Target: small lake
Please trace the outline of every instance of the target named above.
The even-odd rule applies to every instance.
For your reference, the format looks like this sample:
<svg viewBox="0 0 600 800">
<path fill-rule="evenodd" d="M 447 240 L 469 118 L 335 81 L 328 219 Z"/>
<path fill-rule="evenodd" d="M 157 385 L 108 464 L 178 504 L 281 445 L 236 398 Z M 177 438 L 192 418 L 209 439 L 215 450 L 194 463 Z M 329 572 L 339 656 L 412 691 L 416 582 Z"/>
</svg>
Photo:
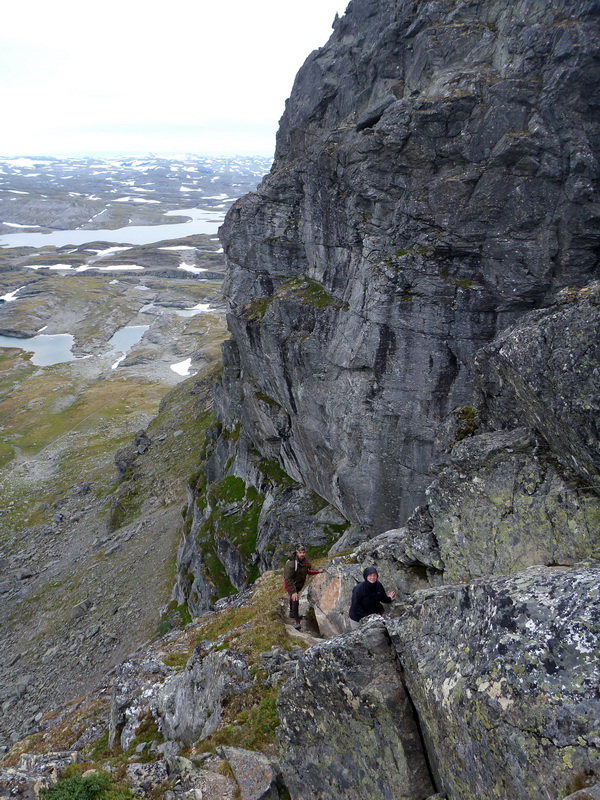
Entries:
<svg viewBox="0 0 600 800">
<path fill-rule="evenodd" d="M 128 326 L 120 329 L 116 332 L 107 343 L 109 348 L 113 351 L 120 352 L 126 352 L 141 340 L 145 332 L 149 329 L 150 325 L 141 325 L 139 326 Z"/>
<path fill-rule="evenodd" d="M 0 335 L 0 348 L 17 348 L 33 354 L 31 363 L 37 366 L 49 366 L 75 360 L 79 358 L 87 358 L 91 356 L 74 356 L 71 351 L 74 343 L 74 337 L 69 334 L 60 334 L 50 335 L 41 334 L 28 338 L 20 338 Z M 110 351 L 123 353 L 122 361 L 126 352 L 139 342 L 150 326 L 128 326 L 117 331 L 107 343 Z"/>
<path fill-rule="evenodd" d="M 165 240 L 176 239 L 196 234 L 216 234 L 225 217 L 226 210 L 216 210 L 193 208 L 166 212 L 164 216 L 190 216 L 190 221 L 182 223 L 138 226 L 126 226 L 118 229 L 74 230 L 63 230 L 46 233 L 27 233 L 23 232 L 0 236 L 0 247 L 4 248 L 28 246 L 38 248 L 46 246 L 62 247 L 67 245 L 80 246 L 90 242 L 103 241 L 117 244 L 122 243 L 129 243 L 134 245 L 149 244 Z"/>
<path fill-rule="evenodd" d="M 46 335 L 42 334 L 29 338 L 19 338 L 0 335 L 0 348 L 17 348 L 34 354 L 30 362 L 37 366 L 47 366 L 74 360 L 77 358 L 70 352 L 74 342 L 73 336 L 69 334 Z"/>
</svg>

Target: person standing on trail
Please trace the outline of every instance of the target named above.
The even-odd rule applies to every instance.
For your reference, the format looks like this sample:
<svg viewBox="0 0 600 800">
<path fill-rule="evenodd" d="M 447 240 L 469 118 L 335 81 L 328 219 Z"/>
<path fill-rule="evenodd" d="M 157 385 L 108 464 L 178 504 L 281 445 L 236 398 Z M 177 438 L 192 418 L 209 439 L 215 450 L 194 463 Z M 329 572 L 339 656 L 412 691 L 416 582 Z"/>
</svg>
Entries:
<svg viewBox="0 0 600 800">
<path fill-rule="evenodd" d="M 395 593 L 393 590 L 388 596 L 383 586 L 378 579 L 378 574 L 375 567 L 366 567 L 363 572 L 363 576 L 364 580 L 356 585 L 353 590 L 349 616 L 352 622 L 352 628 L 357 628 L 360 620 L 372 614 L 378 614 L 383 615 L 384 611 L 383 603 L 391 603 L 395 598 Z"/>
<path fill-rule="evenodd" d="M 306 549 L 303 543 L 297 543 L 295 552 L 285 564 L 284 569 L 284 586 L 289 596 L 289 615 L 294 621 L 294 626 L 297 630 L 301 628 L 301 618 L 299 612 L 299 594 L 304 586 L 307 576 L 322 573 L 323 569 L 314 570 L 306 558 Z"/>
</svg>

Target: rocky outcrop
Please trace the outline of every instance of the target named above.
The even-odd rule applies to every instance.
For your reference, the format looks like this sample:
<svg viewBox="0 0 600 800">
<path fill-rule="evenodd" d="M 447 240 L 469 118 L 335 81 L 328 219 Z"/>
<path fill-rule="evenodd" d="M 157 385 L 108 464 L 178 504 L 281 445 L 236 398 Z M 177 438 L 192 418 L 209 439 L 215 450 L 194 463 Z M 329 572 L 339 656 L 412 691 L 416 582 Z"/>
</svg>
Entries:
<svg viewBox="0 0 600 800">
<path fill-rule="evenodd" d="M 185 604 L 192 614 L 199 615 L 210 609 L 219 597 L 247 588 L 260 573 L 278 566 L 289 554 L 293 541 L 297 540 L 300 534 L 313 553 L 325 553 L 347 530 L 349 523 L 343 515 L 308 488 L 290 478 L 277 461 L 253 448 L 241 434 L 239 421 L 225 419 L 215 428 L 214 435 L 203 455 L 205 460 L 201 470 L 191 481 L 186 530 L 178 554 L 178 576 L 174 596 L 177 604 Z"/>
<path fill-rule="evenodd" d="M 537 567 L 509 576 L 415 592 L 392 618 L 371 619 L 357 631 L 311 648 L 300 661 L 296 674 L 283 686 L 279 700 L 281 727 L 279 733 L 283 773 L 294 798 L 365 797 L 368 784 L 382 797 L 427 798 L 429 781 L 445 796 L 462 800 L 489 798 L 523 800 L 564 797 L 599 773 L 598 738 L 600 659 L 599 638 L 600 570 L 597 566 L 572 569 Z"/>
<path fill-rule="evenodd" d="M 15 768 L 0 769 L 0 797 L 5 798 L 17 797 L 21 800 L 33 800 L 40 797 L 40 791 L 49 787 L 57 781 L 58 777 L 67 766 L 77 763 L 78 759 L 78 752 L 55 752 L 42 755 L 23 754 Z"/>
<path fill-rule="evenodd" d="M 572 470 L 589 486 L 597 485 L 598 325 L 597 251 L 598 247 L 598 28 L 592 0 L 462 5 L 353 0 L 326 47 L 312 54 L 299 72 L 281 124 L 273 169 L 256 190 L 233 206 L 220 232 L 229 268 L 225 285 L 231 338 L 223 347 L 223 374 L 216 396 L 218 422 L 202 474 L 192 487 L 189 528 L 180 552 L 176 600 L 198 615 L 222 594 L 244 588 L 263 570 L 276 567 L 299 532 L 313 552 L 351 549 L 386 530 L 400 529 L 424 501 L 439 509 L 437 533 L 430 529 L 425 566 L 456 580 L 543 563 L 571 563 L 590 550 L 585 542 L 571 551 L 561 544 L 563 520 L 583 532 L 591 510 L 561 471 Z M 505 465 L 514 478 L 501 487 L 503 465 L 481 464 L 487 490 L 466 500 L 473 513 L 495 496 L 487 521 L 504 564 L 479 543 L 479 564 L 451 563 L 465 533 L 454 517 L 462 492 L 451 502 L 446 489 L 460 486 L 461 460 L 475 457 L 470 445 L 449 458 L 453 446 L 468 436 L 516 428 L 531 430 L 529 450 Z M 535 496 L 512 507 L 512 495 L 527 484 Z M 560 495 L 568 499 L 564 514 L 546 509 Z M 537 542 L 523 542 L 520 532 L 533 525 Z M 426 493 L 436 479 L 438 494 Z"/>
<path fill-rule="evenodd" d="M 600 502 L 595 494 L 577 489 L 577 481 L 566 478 L 548 456 L 545 445 L 521 427 L 512 431 L 491 432 L 465 439 L 453 449 L 450 464 L 428 488 L 429 511 L 433 521 L 432 533 L 437 545 L 432 557 L 443 561 L 443 582 L 457 583 L 492 574 L 507 574 L 534 565 L 572 565 L 589 557 L 600 557 Z"/>
<path fill-rule="evenodd" d="M 263 754 L 250 751 L 235 747 L 219 747 L 219 753 L 227 762 L 234 774 L 240 794 L 240 800 L 279 800 L 280 794 L 276 786 L 278 775 L 273 763 Z"/>
<path fill-rule="evenodd" d="M 117 742 L 123 750 L 127 750 L 143 717 L 156 707 L 158 690 L 167 675 L 171 672 L 166 665 L 152 655 L 148 656 L 142 653 L 120 664 L 112 682 L 108 744 L 111 749 Z"/>
<path fill-rule="evenodd" d="M 241 432 L 257 450 L 277 459 L 287 474 L 326 500 L 367 536 L 400 526 L 424 498 L 435 464 L 446 459 L 439 426 L 453 410 L 474 402 L 474 354 L 529 310 L 549 305 L 564 287 L 585 287 L 597 273 L 598 207 L 595 194 L 598 178 L 598 30 L 593 1 L 437 4 L 353 0 L 327 46 L 311 55 L 299 73 L 279 130 L 274 168 L 256 191 L 235 204 L 221 231 L 229 268 L 226 289 L 238 376 Z M 566 453 L 574 445 L 565 429 L 560 449 Z"/>
<path fill-rule="evenodd" d="M 361 799 L 374 794 L 385 799 L 423 800 L 433 792 L 416 720 L 408 697 L 400 680 L 393 650 L 383 624 L 377 621 L 362 630 L 311 648 L 299 663 L 296 674 L 283 686 L 278 698 L 281 767 L 286 784 L 295 800 L 325 800 L 331 798 Z"/>
<path fill-rule="evenodd" d="M 388 623 L 394 648 L 403 666 L 406 686 L 419 716 L 437 786 L 451 797 L 466 800 L 477 798 L 553 798 L 566 796 L 577 781 L 600 772 L 597 721 L 600 715 L 598 689 L 600 656 L 599 643 L 600 570 L 597 566 L 583 569 L 535 568 L 504 578 L 486 579 L 476 583 L 416 593 L 399 618 Z"/>
<path fill-rule="evenodd" d="M 227 431 L 237 430 L 237 451 L 259 453 L 349 522 L 333 551 L 352 550 L 335 558 L 305 594 L 323 634 L 339 637 L 310 650 L 280 694 L 279 744 L 284 778 L 293 798 L 363 796 L 373 790 L 383 797 L 424 797 L 437 791 L 452 799 L 562 797 L 597 783 L 597 635 L 594 617 L 599 574 L 598 425 L 598 228 L 600 42 L 596 4 L 587 0 L 468 4 L 352 0 L 325 47 L 311 55 L 298 75 L 279 130 L 274 167 L 256 191 L 233 206 L 221 231 L 229 270 L 225 286 L 232 340 L 226 344 L 224 377 L 218 396 L 219 417 Z M 384 620 L 347 634 L 349 595 L 367 563 L 375 563 L 386 588 L 398 590 L 398 600 Z M 394 645 L 365 643 L 384 624 Z M 420 744 L 413 748 L 397 730 L 410 723 Z M 430 787 L 414 784 L 409 770 L 422 768 Z M 379 673 L 385 675 L 387 695 L 370 691 Z"/>
<path fill-rule="evenodd" d="M 162 730 L 166 738 L 177 740 L 189 745 L 213 732 L 220 724 L 224 701 L 230 696 L 244 692 L 251 685 L 249 671 L 243 654 L 227 650 L 211 652 L 206 655 L 200 653 L 189 661 L 185 671 L 169 678 L 160 689 L 158 700 L 158 713 L 161 719 Z"/>
<path fill-rule="evenodd" d="M 554 307 L 529 314 L 515 326 L 498 337 L 476 357 L 476 367 L 487 418 L 495 427 L 504 427 L 513 423 L 526 424 L 543 436 L 551 450 L 564 466 L 579 476 L 585 485 L 600 484 L 600 430 L 598 425 L 600 402 L 600 282 L 581 288 L 562 291 Z"/>
</svg>

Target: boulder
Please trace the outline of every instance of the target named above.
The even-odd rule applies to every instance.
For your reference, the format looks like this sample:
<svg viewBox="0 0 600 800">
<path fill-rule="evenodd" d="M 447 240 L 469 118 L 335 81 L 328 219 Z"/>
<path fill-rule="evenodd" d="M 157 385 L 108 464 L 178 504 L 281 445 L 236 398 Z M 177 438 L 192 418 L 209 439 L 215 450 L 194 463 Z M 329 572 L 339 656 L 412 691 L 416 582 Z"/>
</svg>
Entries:
<svg viewBox="0 0 600 800">
<path fill-rule="evenodd" d="M 546 449 L 526 428 L 485 433 L 464 439 L 452 449 L 450 465 L 440 473 L 427 490 L 429 509 L 433 523 L 432 533 L 438 545 L 445 583 L 458 583 L 493 574 L 506 574 L 540 564 L 569 566 L 588 558 L 600 556 L 600 501 L 597 495 L 577 489 L 578 485 L 548 456 Z"/>
<path fill-rule="evenodd" d="M 139 654 L 118 665 L 113 682 L 111 696 L 108 745 L 111 749 L 117 741 L 125 751 L 134 737 L 141 718 L 148 713 L 153 713 L 156 703 L 157 693 L 165 678 L 172 670 L 149 654 Z"/>
<path fill-rule="evenodd" d="M 326 572 L 313 578 L 301 597 L 301 602 L 312 608 L 321 636 L 328 637 L 352 630 L 348 614 L 354 587 L 361 581 L 364 568 L 368 566 L 376 566 L 380 580 L 388 593 L 393 590 L 397 593 L 396 602 L 415 591 L 441 582 L 442 564 L 439 547 L 433 533 L 433 523 L 427 506 L 417 508 L 404 528 L 387 531 L 357 546 L 354 552 L 345 556 L 331 558 L 328 564 Z M 394 606 L 389 606 L 385 613 L 393 613 Z"/>
<path fill-rule="evenodd" d="M 312 608 L 320 634 L 325 637 L 331 637 L 351 630 L 350 621 L 348 615 L 352 590 L 361 576 L 360 568 L 355 563 L 343 563 L 343 559 L 332 559 L 327 566 L 327 572 L 314 577 L 301 596 L 301 612 L 304 616 L 308 608 Z"/>
<path fill-rule="evenodd" d="M 588 485 L 600 484 L 600 282 L 595 282 L 587 286 L 565 290 L 559 295 L 557 306 L 527 314 L 515 326 L 504 332 L 478 354 L 476 361 L 479 382 L 485 399 L 486 416 L 497 427 L 506 427 L 516 420 L 539 432 L 551 450 L 569 470 L 574 471 Z"/>
<path fill-rule="evenodd" d="M 217 750 L 230 766 L 239 788 L 240 800 L 279 800 L 279 792 L 276 785 L 277 773 L 269 759 L 261 753 L 250 751 L 235 747 L 221 747 Z"/>
<path fill-rule="evenodd" d="M 168 678 L 160 689 L 158 696 L 158 714 L 161 720 L 161 728 L 165 738 L 174 739 L 189 745 L 206 737 L 218 727 L 222 719 L 223 703 L 228 697 L 246 691 L 252 683 L 244 655 L 231 650 L 212 651 L 204 656 L 198 652 L 189 661 L 185 670 Z"/>
<path fill-rule="evenodd" d="M 373 796 L 386 800 L 422 800 L 433 792 L 416 720 L 402 681 L 384 623 L 374 618 L 358 630 L 311 647 L 298 663 L 296 675 L 283 684 L 278 697 L 278 743 L 281 768 L 285 784 L 294 800 L 329 800 L 336 798 L 359 800 Z"/>
<path fill-rule="evenodd" d="M 484 579 L 473 583 L 417 592 L 407 601 L 402 616 L 386 621 L 394 649 L 401 664 L 408 692 L 419 718 L 437 789 L 459 800 L 555 798 L 567 795 L 575 781 L 600 772 L 600 699 L 598 693 L 600 677 L 600 566 L 571 568 L 534 567 L 511 576 Z"/>
<path fill-rule="evenodd" d="M 565 798 L 565 800 L 600 800 L 600 783 L 596 783 L 595 785 L 588 788 L 582 789 L 577 791 Z"/>
<path fill-rule="evenodd" d="M 164 759 L 152 762 L 144 763 L 135 763 L 127 764 L 125 769 L 127 778 L 131 786 L 134 795 L 142 797 L 148 797 L 168 780 L 168 774 L 167 765 Z"/>
<path fill-rule="evenodd" d="M 51 786 L 55 784 L 66 767 L 79 761 L 79 753 L 67 751 L 42 754 L 23 754 L 20 758 L 16 768 L 0 768 L 0 798 L 20 798 L 20 800 L 33 800 L 40 797 L 40 790 Z"/>
</svg>

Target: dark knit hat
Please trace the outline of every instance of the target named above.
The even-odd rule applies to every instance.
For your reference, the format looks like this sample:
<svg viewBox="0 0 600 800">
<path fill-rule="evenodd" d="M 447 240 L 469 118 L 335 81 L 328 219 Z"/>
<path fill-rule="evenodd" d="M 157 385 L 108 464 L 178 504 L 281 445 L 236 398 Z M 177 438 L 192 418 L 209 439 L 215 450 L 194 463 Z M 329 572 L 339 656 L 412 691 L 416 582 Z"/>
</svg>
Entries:
<svg viewBox="0 0 600 800">
<path fill-rule="evenodd" d="M 374 567 L 366 567 L 363 572 L 363 578 L 366 580 L 368 576 L 369 575 L 373 574 L 378 575 L 378 570 Z"/>
<path fill-rule="evenodd" d="M 301 551 L 306 552 L 306 548 L 304 544 L 300 542 L 297 542 L 295 546 L 296 552 L 300 552 Z"/>
</svg>

